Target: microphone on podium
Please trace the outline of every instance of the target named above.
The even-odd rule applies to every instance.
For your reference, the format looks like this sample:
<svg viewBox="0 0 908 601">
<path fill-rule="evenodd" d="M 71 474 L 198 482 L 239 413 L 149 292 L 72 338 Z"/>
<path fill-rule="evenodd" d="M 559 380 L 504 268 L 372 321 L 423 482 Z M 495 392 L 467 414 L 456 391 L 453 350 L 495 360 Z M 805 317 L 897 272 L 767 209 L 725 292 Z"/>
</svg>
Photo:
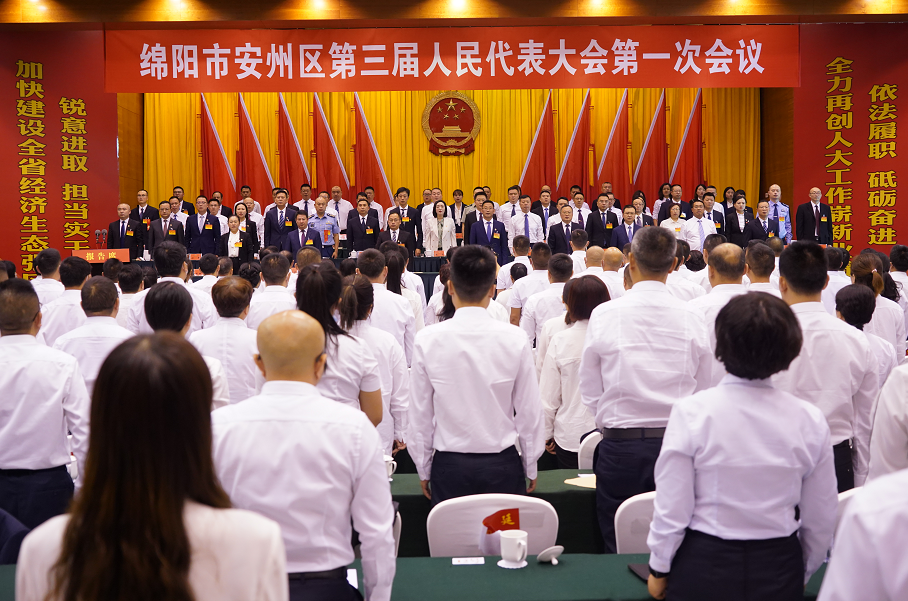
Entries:
<svg viewBox="0 0 908 601">
<path fill-rule="evenodd" d="M 106 245 L 108 233 L 108 229 L 103 229 L 101 230 L 102 238 L 102 244 Z"/>
<path fill-rule="evenodd" d="M 95 231 L 95 238 L 96 246 L 100 246 L 100 238 L 101 230 L 97 229 Z"/>
</svg>

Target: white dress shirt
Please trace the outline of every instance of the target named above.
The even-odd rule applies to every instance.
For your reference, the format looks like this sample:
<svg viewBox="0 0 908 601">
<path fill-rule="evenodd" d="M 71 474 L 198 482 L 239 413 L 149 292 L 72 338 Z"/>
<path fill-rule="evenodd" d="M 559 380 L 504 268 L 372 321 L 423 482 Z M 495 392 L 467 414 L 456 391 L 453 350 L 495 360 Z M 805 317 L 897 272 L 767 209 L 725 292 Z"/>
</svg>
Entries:
<svg viewBox="0 0 908 601">
<path fill-rule="evenodd" d="M 748 292 L 762 292 L 770 294 L 776 296 L 777 298 L 781 298 L 781 294 L 777 286 L 775 286 L 771 283 L 767 282 L 755 283 L 751 282 L 747 287 Z"/>
<path fill-rule="evenodd" d="M 196 601 L 285 601 L 289 598 L 284 546 L 279 525 L 273 521 L 251 512 L 239 509 L 217 509 L 186 500 L 183 511 L 183 521 L 191 553 L 187 578 L 188 585 Z M 62 549 L 64 533 L 69 523 L 70 515 L 60 515 L 46 522 L 30 533 L 23 542 L 16 572 L 16 598 L 20 601 L 43 601 L 48 598 L 50 575 Z"/>
<path fill-rule="evenodd" d="M 547 289 L 549 285 L 547 269 L 531 269 L 526 276 L 516 281 L 511 289 L 512 293 L 510 297 L 510 308 L 523 308 L 530 296 L 538 292 L 541 292 Z"/>
<path fill-rule="evenodd" d="M 409 372 L 403 349 L 394 337 L 386 332 L 371 325 L 364 321 L 357 321 L 350 330 L 350 334 L 362 340 L 371 350 L 378 364 L 381 385 L 382 407 L 382 420 L 376 427 L 381 439 L 382 447 L 387 455 L 391 455 L 394 440 L 405 442 L 405 435 L 408 425 L 407 414 L 410 390 L 409 381 Z"/>
<path fill-rule="evenodd" d="M 797 531 L 803 551 L 805 582 L 823 563 L 832 540 L 838 500 L 829 430 L 821 412 L 810 404 L 772 387 L 770 380 L 747 380 L 727 374 L 718 386 L 679 401 L 673 407 L 655 469 L 656 493 L 654 513 L 647 541 L 651 551 L 650 564 L 654 570 L 669 572 L 672 559 L 682 542 L 687 528 L 727 540 L 762 540 L 786 537 Z M 796 507 L 800 508 L 800 521 L 795 519 Z"/>
<path fill-rule="evenodd" d="M 228 218 L 223 215 L 219 214 L 213 215 L 218 219 L 220 227 L 220 236 L 224 235 L 224 234 L 228 233 L 229 229 L 228 222 Z"/>
<path fill-rule="evenodd" d="M 660 223 L 660 227 L 666 228 L 674 232 L 676 239 L 680 240 L 684 239 L 682 231 L 685 220 L 681 219 L 673 220 L 670 218 L 664 220 Z"/>
<path fill-rule="evenodd" d="M 531 345 L 541 333 L 541 329 L 546 321 L 551 318 L 564 313 L 565 309 L 563 298 L 564 282 L 559 283 L 551 283 L 544 291 L 536 293 L 530 296 L 523 308 L 520 319 L 520 326 L 526 333 Z"/>
<path fill-rule="evenodd" d="M 219 317 L 215 325 L 210 328 L 196 332 L 189 336 L 189 340 L 203 356 L 214 358 L 221 362 L 226 374 L 230 403 L 237 403 L 257 394 L 261 389 L 264 379 L 253 358 L 258 352 L 257 347 L 256 330 L 250 329 L 242 319 Z"/>
<path fill-rule="evenodd" d="M 45 306 L 41 306 L 42 320 L 41 326 L 37 339 L 51 348 L 58 337 L 74 329 L 84 325 L 86 317 L 81 306 L 81 290 L 65 290 L 58 298 Z"/>
<path fill-rule="evenodd" d="M 495 299 L 495 303 L 501 304 L 510 314 L 510 299 L 513 294 L 513 286 L 511 288 L 504 290 L 497 295 Z"/>
<path fill-rule="evenodd" d="M 890 271 L 890 275 L 896 283 L 901 284 L 900 297 L 899 304 L 904 313 L 904 317 L 906 330 L 908 330 L 908 272 Z"/>
<path fill-rule="evenodd" d="M 900 362 L 904 362 L 906 357 L 906 334 L 903 311 L 897 303 L 877 294 L 876 299 L 876 307 L 870 322 L 865 325 L 865 331 L 876 335 L 893 344 Z"/>
<path fill-rule="evenodd" d="M 119 296 L 119 306 L 116 321 L 119 326 L 126 328 L 129 308 L 134 304 L 134 300 L 137 293 L 126 293 Z"/>
<path fill-rule="evenodd" d="M 573 275 L 581 274 L 587 269 L 586 262 L 586 253 L 585 249 L 580 251 L 572 251 L 571 255 L 570 255 L 573 262 Z"/>
<path fill-rule="evenodd" d="M 229 386 L 226 373 L 220 360 L 203 354 L 202 357 L 208 367 L 212 383 L 213 395 L 212 410 L 214 410 L 230 404 L 231 400 Z"/>
<path fill-rule="evenodd" d="M 341 231 L 345 232 L 346 230 L 348 214 L 356 209 L 349 201 L 342 199 L 337 203 L 333 198 L 328 201 L 328 207 L 338 216 L 338 225 Z"/>
<path fill-rule="evenodd" d="M 600 267 L 593 266 L 586 269 L 580 276 L 587 275 L 594 275 L 600 278 L 606 284 L 611 300 L 622 297 L 625 293 L 623 275 L 616 271 L 608 271 L 604 270 Z"/>
<path fill-rule="evenodd" d="M 114 348 L 127 339 L 133 336 L 131 332 L 118 325 L 115 318 L 106 316 L 86 317 L 85 324 L 57 338 L 53 348 L 64 352 L 76 358 L 90 399 L 95 381 L 96 380 L 102 364 Z"/>
<path fill-rule="evenodd" d="M 412 361 L 414 338 L 416 330 L 411 304 L 401 295 L 388 291 L 385 284 L 373 283 L 374 298 L 372 311 L 368 320 L 369 324 L 390 334 L 403 348 L 408 366 Z"/>
<path fill-rule="evenodd" d="M 42 306 L 47 305 L 61 296 L 65 289 L 62 283 L 58 280 L 47 278 L 39 277 L 30 281 L 35 291 Z"/>
<path fill-rule="evenodd" d="M 410 305 L 415 332 L 418 332 L 425 327 L 424 318 L 424 311 L 427 303 L 424 297 L 421 297 L 419 293 L 405 287 L 401 287 L 401 295 Z"/>
<path fill-rule="evenodd" d="M 526 256 L 516 256 L 513 261 L 501 266 L 498 272 L 496 284 L 496 290 L 509 290 L 514 284 L 511 278 L 510 271 L 511 267 L 517 262 L 526 266 L 528 274 L 532 272 L 533 268 L 531 262 L 530 257 Z"/>
<path fill-rule="evenodd" d="M 705 239 L 708 236 L 716 233 L 715 222 L 705 217 L 698 219 L 692 217 L 684 222 L 682 229 L 682 239 L 688 242 L 692 250 L 702 250 Z M 701 223 L 703 228 L 703 239 L 701 240 L 699 231 Z"/>
<path fill-rule="evenodd" d="M 542 369 L 549 345 L 554 335 L 568 328 L 565 320 L 566 310 L 560 314 L 547 320 L 543 325 L 540 334 L 537 338 L 536 344 L 535 368 L 536 366 L 537 377 L 541 376 Z"/>
<path fill-rule="evenodd" d="M 702 315 L 671 295 L 664 283 L 652 281 L 639 281 L 620 298 L 595 307 L 591 316 L 581 362 L 580 389 L 584 403 L 595 412 L 597 428 L 657 428 L 666 426 L 672 406 L 677 400 L 708 387 L 711 382 L 712 364 L 710 343 Z"/>
<path fill-rule="evenodd" d="M 902 365 L 892 370 L 880 391 L 876 407 L 870 446 L 870 463 L 868 481 L 901 470 L 908 468 L 908 365 Z"/>
<path fill-rule="evenodd" d="M 787 370 L 774 375 L 773 380 L 775 387 L 816 405 L 825 415 L 830 428 L 832 445 L 836 445 L 848 439 L 854 439 L 853 455 L 855 486 L 861 486 L 867 475 L 873 404 L 879 390 L 876 359 L 865 336 L 857 329 L 829 315 L 820 302 L 796 303 L 790 307 L 800 322 L 803 338 L 801 352 Z"/>
<path fill-rule="evenodd" d="M 525 235 L 527 221 L 529 226 L 529 234 L 530 246 L 538 242 L 543 241 L 545 236 L 541 219 L 537 214 L 530 212 L 525 214 L 518 208 L 516 214 L 510 218 L 510 212 L 507 213 L 505 222 L 507 226 L 509 250 L 513 256 L 513 238 L 518 235 Z"/>
<path fill-rule="evenodd" d="M 579 374 L 581 355 L 589 320 L 580 320 L 554 335 L 546 352 L 540 377 L 540 394 L 545 414 L 545 440 L 554 439 L 561 448 L 573 452 L 579 451 L 581 436 L 595 429 L 595 419 L 589 408 L 583 404 L 579 389 Z"/>
<path fill-rule="evenodd" d="M 84 462 L 88 445 L 90 402 L 76 359 L 66 353 L 41 345 L 32 335 L 10 335 L 0 337 L 0 411 L 0 469 L 22 469 L 37 470 L 69 465 L 71 452 L 76 457 L 79 475 L 84 473 Z M 67 438 L 68 431 L 72 433 L 71 445 Z"/>
<path fill-rule="evenodd" d="M 388 479 L 378 433 L 363 413 L 330 401 L 320 395 L 315 387 L 302 382 L 267 381 L 259 395 L 212 413 L 213 457 L 219 479 L 235 506 L 252 511 L 279 522 L 286 552 L 286 568 L 289 573 L 326 571 L 349 565 L 355 558 L 351 542 L 353 528 L 358 532 L 361 542 L 365 598 L 376 601 L 389 601 L 395 570 L 395 555 L 392 528 L 394 516 Z"/>
<path fill-rule="evenodd" d="M 428 326 L 439 322 L 437 315 L 441 310 L 443 303 L 442 293 L 440 292 L 433 295 L 426 307 L 425 315 L 425 325 Z M 487 306 L 487 311 L 493 319 L 506 323 L 510 323 L 510 310 L 503 305 L 493 301 Z"/>
<path fill-rule="evenodd" d="M 708 294 L 712 287 L 709 281 L 708 272 L 708 266 L 705 266 L 702 270 L 695 272 L 691 272 L 689 276 L 690 281 L 698 285 Z"/>
<path fill-rule="evenodd" d="M 381 390 L 381 378 L 378 364 L 372 352 L 364 340 L 348 335 L 338 335 L 333 341 L 328 337 L 324 348 L 327 355 L 327 365 L 317 387 L 322 396 L 360 410 L 359 395 L 361 391 L 370 392 Z"/>
<path fill-rule="evenodd" d="M 519 442 L 526 478 L 535 479 L 537 472 L 536 462 L 544 450 L 543 415 L 530 346 L 525 335 L 519 328 L 493 320 L 483 307 L 462 307 L 451 319 L 423 330 L 417 335 L 411 376 L 410 427 L 408 447 L 421 480 L 430 480 L 433 450 L 462 453 L 499 453 Z"/>
<path fill-rule="evenodd" d="M 850 279 L 844 272 L 838 271 L 826 271 L 829 278 L 827 286 L 823 290 L 821 294 L 821 300 L 827 312 L 834 316 L 836 315 L 836 308 L 835 297 L 839 290 L 852 283 Z"/>
<path fill-rule="evenodd" d="M 370 204 L 370 209 L 375 209 L 379 223 L 379 230 L 385 230 L 384 207 L 380 204 L 373 200 Z"/>
<path fill-rule="evenodd" d="M 908 598 L 908 564 L 905 560 L 905 541 L 908 537 L 908 471 L 903 471 L 872 481 L 851 499 L 840 521 L 832 554 L 817 601 L 853 601 L 857 600 L 896 601 Z"/>
<path fill-rule="evenodd" d="M 899 365 L 897 354 L 893 345 L 880 337 L 865 331 L 864 333 L 878 362 L 878 382 L 881 390 L 893 369 Z"/>
<path fill-rule="evenodd" d="M 180 278 L 169 276 L 158 279 L 158 283 L 170 281 L 178 283 L 185 286 L 192 297 L 193 303 L 191 325 L 186 335 L 188 336 L 194 332 L 214 325 L 217 318 L 217 313 L 212 302 L 210 292 L 206 292 L 187 285 Z M 151 288 L 147 288 L 137 293 L 133 300 L 133 304 L 129 308 L 127 314 L 127 323 L 126 328 L 135 334 L 153 333 L 146 319 L 144 303 L 145 297 Z"/>
<path fill-rule="evenodd" d="M 247 214 L 247 219 L 253 222 L 256 226 L 256 234 L 259 241 L 259 246 L 264 248 L 264 218 L 262 214 L 256 213 Z M 240 231 L 246 231 L 245 221 L 240 224 Z"/>
<path fill-rule="evenodd" d="M 579 209 L 573 203 L 569 203 L 572 209 L 572 223 L 579 223 L 578 219 L 578 215 L 582 215 L 584 229 L 588 222 L 589 216 L 592 212 L 590 208 L 584 203 Z"/>
<path fill-rule="evenodd" d="M 425 294 L 425 290 L 422 278 L 414 273 L 406 270 L 402 274 L 402 286 L 417 293 L 421 301 L 421 309 L 424 309 L 427 301 L 427 298 Z"/>
<path fill-rule="evenodd" d="M 498 303 L 490 301 L 488 306 L 487 311 L 492 318 L 498 321 L 508 324 L 510 323 L 510 309 L 506 308 Z"/>
<path fill-rule="evenodd" d="M 742 284 L 721 284 L 712 288 L 708 294 L 688 301 L 688 305 L 694 310 L 700 312 L 704 319 L 709 337 L 713 364 L 712 373 L 712 385 L 718 384 L 726 373 L 723 365 L 716 359 L 714 354 L 716 345 L 715 324 L 718 314 L 732 298 L 747 293 L 747 288 Z"/>
<path fill-rule="evenodd" d="M 679 270 L 669 273 L 666 281 L 666 285 L 670 293 L 676 298 L 683 301 L 689 301 L 707 294 L 703 288 L 686 277 L 682 271 Z"/>
<path fill-rule="evenodd" d="M 219 278 L 214 275 L 203 275 L 201 279 L 194 282 L 188 285 L 196 289 L 211 293 L 211 290 L 214 284 L 216 284 Z M 231 247 L 232 241 L 228 245 L 228 249 Z"/>
<path fill-rule="evenodd" d="M 298 309 L 294 293 L 282 284 L 267 285 L 261 294 L 253 296 L 250 303 L 249 312 L 246 318 L 246 324 L 249 329 L 256 330 L 264 320 L 271 316 L 285 311 Z"/>
</svg>

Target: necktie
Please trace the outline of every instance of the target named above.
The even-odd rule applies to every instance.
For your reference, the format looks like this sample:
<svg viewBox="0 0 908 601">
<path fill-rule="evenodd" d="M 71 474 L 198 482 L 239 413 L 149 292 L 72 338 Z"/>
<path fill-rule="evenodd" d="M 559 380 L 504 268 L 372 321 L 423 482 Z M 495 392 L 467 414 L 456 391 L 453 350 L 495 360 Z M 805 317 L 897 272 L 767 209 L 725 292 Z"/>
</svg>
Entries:
<svg viewBox="0 0 908 601">
<path fill-rule="evenodd" d="M 546 228 L 547 230 L 547 225 L 549 217 L 549 210 L 548 208 L 544 208 L 543 211 L 544 211 L 544 215 Z"/>
<path fill-rule="evenodd" d="M 516 214 L 516 203 L 512 203 L 512 215 L 510 216 L 514 217 Z"/>
<path fill-rule="evenodd" d="M 392 242 L 396 244 L 397 242 L 397 230 L 392 230 Z"/>
<path fill-rule="evenodd" d="M 284 221 L 284 213 L 282 209 L 279 213 L 279 227 L 283 227 Z"/>
<path fill-rule="evenodd" d="M 761 220 L 762 226 L 765 232 L 769 233 L 768 232 L 767 222 L 765 220 Z"/>
<path fill-rule="evenodd" d="M 300 247 L 306 246 L 305 245 L 305 232 L 304 230 L 300 230 Z"/>
<path fill-rule="evenodd" d="M 166 236 L 168 233 L 169 228 L 168 227 L 169 223 L 169 219 L 164 219 L 163 222 L 163 234 Z"/>
<path fill-rule="evenodd" d="M 126 233 L 126 223 L 123 221 L 121 221 L 120 240 L 120 247 L 125 249 L 126 245 L 126 239 L 125 241 Z"/>
<path fill-rule="evenodd" d="M 642 226 L 641 221 L 642 217 L 641 216 L 637 216 L 636 220 L 636 224 L 639 226 Z"/>
<path fill-rule="evenodd" d="M 698 226 L 700 242 L 698 251 L 699 250 L 702 252 L 704 244 L 705 233 L 701 219 L 698 219 Z"/>
<path fill-rule="evenodd" d="M 338 219 L 339 217 L 339 201 L 336 201 L 335 204 L 335 210 L 338 215 Z"/>
<path fill-rule="evenodd" d="M 815 222 L 815 237 L 819 238 L 820 229 L 819 227 L 820 219 L 819 206 L 814 204 Z"/>
<path fill-rule="evenodd" d="M 144 215 L 144 209 L 143 207 L 139 207 L 139 213 L 140 221 L 143 219 Z"/>
<path fill-rule="evenodd" d="M 491 243 L 492 239 L 492 226 L 491 222 L 487 222 L 487 228 L 486 226 L 487 232 L 487 238 L 490 243 Z"/>
<path fill-rule="evenodd" d="M 524 235 L 529 238 L 529 231 L 528 214 L 525 214 Z"/>
<path fill-rule="evenodd" d="M 362 217 L 362 223 L 364 231 L 365 231 L 366 227 L 366 218 L 364 217 Z"/>
<path fill-rule="evenodd" d="M 566 224 L 565 227 L 565 236 L 568 247 L 570 247 L 571 235 L 571 231 L 570 224 Z"/>
<path fill-rule="evenodd" d="M 607 220 L 606 216 L 604 212 L 602 212 L 601 215 L 601 221 L 604 228 L 606 226 Z"/>
<path fill-rule="evenodd" d="M 584 224 L 582 212 L 578 209 L 578 222 L 581 229 L 585 228 L 584 227 Z"/>
<path fill-rule="evenodd" d="M 773 217 L 777 219 L 779 217 L 778 208 L 778 204 L 774 204 L 774 212 Z"/>
<path fill-rule="evenodd" d="M 713 218 L 711 211 L 707 216 L 709 220 L 711 220 L 712 222 Z"/>
</svg>

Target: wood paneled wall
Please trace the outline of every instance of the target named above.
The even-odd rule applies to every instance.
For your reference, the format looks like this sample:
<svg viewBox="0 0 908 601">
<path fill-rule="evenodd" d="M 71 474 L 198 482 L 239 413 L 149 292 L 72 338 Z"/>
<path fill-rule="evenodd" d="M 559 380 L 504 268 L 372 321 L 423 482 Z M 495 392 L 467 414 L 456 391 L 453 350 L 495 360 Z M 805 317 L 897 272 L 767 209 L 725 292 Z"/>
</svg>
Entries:
<svg viewBox="0 0 908 601">
<path fill-rule="evenodd" d="M 793 189 L 793 104 L 794 88 L 762 88 L 761 93 L 761 172 L 759 197 L 763 197 L 769 186 L 775 183 L 782 188 L 783 201 L 791 206 L 792 198 L 800 197 Z"/>
<path fill-rule="evenodd" d="M 144 124 L 143 94 L 137 93 L 119 93 L 117 97 L 118 139 L 119 193 L 120 202 L 126 202 L 135 207 L 137 203 L 136 198 L 136 192 L 144 187 L 144 136 L 143 132 Z"/>
</svg>

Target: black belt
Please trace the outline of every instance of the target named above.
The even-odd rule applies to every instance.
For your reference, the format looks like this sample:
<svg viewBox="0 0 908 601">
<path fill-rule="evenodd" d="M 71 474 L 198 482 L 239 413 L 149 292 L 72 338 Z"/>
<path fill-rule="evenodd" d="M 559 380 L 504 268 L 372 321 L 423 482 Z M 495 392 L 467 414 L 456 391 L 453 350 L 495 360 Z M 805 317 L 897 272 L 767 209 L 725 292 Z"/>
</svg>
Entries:
<svg viewBox="0 0 908 601">
<path fill-rule="evenodd" d="M 290 580 L 310 580 L 315 579 L 338 580 L 346 580 L 347 567 L 340 567 L 332 570 L 316 572 L 311 572 L 289 573 L 288 576 Z"/>
<path fill-rule="evenodd" d="M 852 449 L 852 441 L 851 439 L 847 439 L 835 445 L 833 445 L 833 449 L 842 448 Z"/>
<path fill-rule="evenodd" d="M 62 471 L 66 472 L 68 468 L 64 465 L 50 468 L 36 469 L 0 469 L 0 474 L 11 476 L 21 476 L 26 475 Z"/>
<path fill-rule="evenodd" d="M 600 431 L 604 439 L 652 439 L 663 438 L 665 433 L 666 428 L 602 428 Z"/>
</svg>

